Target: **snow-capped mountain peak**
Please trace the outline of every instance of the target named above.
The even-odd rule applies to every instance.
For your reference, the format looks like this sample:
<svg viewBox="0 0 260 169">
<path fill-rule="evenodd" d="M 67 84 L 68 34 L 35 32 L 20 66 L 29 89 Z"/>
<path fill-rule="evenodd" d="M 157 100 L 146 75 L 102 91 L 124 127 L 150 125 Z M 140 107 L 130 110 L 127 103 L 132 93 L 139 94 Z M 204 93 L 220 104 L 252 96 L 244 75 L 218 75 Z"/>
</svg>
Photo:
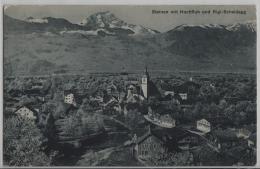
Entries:
<svg viewBox="0 0 260 169">
<path fill-rule="evenodd" d="M 203 24 L 199 25 L 187 24 L 184 24 L 177 26 L 172 29 L 175 30 L 179 31 L 184 30 L 184 29 L 193 27 L 205 29 L 220 29 L 224 28 L 224 26 L 219 24 Z"/>
<path fill-rule="evenodd" d="M 214 24 L 203 24 L 199 25 L 187 24 L 183 24 L 175 27 L 171 30 L 178 31 L 182 31 L 189 28 L 195 28 L 193 27 L 204 29 L 224 29 L 229 31 L 233 31 L 248 30 L 252 32 L 256 32 L 256 22 L 254 21 L 245 21 L 247 22 L 236 23 L 228 25 Z"/>
<path fill-rule="evenodd" d="M 26 18 L 26 21 L 30 23 L 48 23 L 48 19 L 44 18 L 37 18 L 30 17 Z"/>
<path fill-rule="evenodd" d="M 115 16 L 114 14 L 108 11 L 104 12 L 101 12 L 91 15 L 87 18 L 85 18 L 81 21 L 80 25 L 87 27 L 93 30 L 100 29 L 100 28 L 105 29 L 110 32 L 119 31 L 126 31 L 128 35 L 129 34 L 135 35 L 144 34 L 153 34 L 157 33 L 157 31 L 147 28 L 144 27 L 140 25 L 137 25 L 129 24 L 122 20 L 116 17 Z"/>
<path fill-rule="evenodd" d="M 250 30 L 252 32 L 256 32 L 256 21 L 252 20 L 254 21 L 248 21 L 240 23 L 235 23 L 227 26 L 226 29 L 230 31 L 238 31 L 244 29 Z"/>
</svg>

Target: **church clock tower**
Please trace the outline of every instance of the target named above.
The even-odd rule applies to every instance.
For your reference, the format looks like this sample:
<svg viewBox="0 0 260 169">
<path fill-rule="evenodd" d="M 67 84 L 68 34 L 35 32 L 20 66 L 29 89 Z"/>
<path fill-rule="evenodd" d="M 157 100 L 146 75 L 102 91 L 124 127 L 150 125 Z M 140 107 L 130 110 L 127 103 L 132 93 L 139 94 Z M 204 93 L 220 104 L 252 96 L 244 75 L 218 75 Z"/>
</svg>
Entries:
<svg viewBox="0 0 260 169">
<path fill-rule="evenodd" d="M 146 69 L 145 73 L 142 78 L 141 82 L 141 86 L 143 93 L 144 96 L 147 100 L 148 98 L 148 88 L 149 78 L 149 74 L 147 70 L 147 66 Z"/>
</svg>

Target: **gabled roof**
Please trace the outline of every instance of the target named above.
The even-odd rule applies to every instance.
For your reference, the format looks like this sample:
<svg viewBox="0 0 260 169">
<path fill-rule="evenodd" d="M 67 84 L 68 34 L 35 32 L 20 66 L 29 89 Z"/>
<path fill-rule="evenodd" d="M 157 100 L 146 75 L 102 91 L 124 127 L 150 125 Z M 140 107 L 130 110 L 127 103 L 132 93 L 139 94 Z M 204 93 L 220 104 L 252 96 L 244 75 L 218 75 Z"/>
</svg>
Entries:
<svg viewBox="0 0 260 169">
<path fill-rule="evenodd" d="M 209 123 L 211 122 L 207 119 L 205 118 L 201 118 L 203 119 L 198 119 L 197 122 L 201 121 L 205 121 Z"/>
<path fill-rule="evenodd" d="M 22 108 L 23 107 L 27 108 L 28 109 L 33 112 L 33 115 L 37 117 L 35 118 L 38 119 L 38 113 L 35 109 L 28 105 L 21 105 L 23 106 L 19 106 L 14 112 L 16 114 L 18 110 Z"/>
<path fill-rule="evenodd" d="M 141 143 L 148 138 L 148 137 L 153 136 L 159 140 L 160 142 L 165 143 L 169 140 L 177 140 L 181 138 L 187 134 L 187 132 L 174 128 L 158 128 L 150 130 L 142 136 L 137 139 L 137 144 L 139 144 Z"/>
<path fill-rule="evenodd" d="M 37 111 L 35 109 L 28 105 L 24 105 L 17 107 L 17 109 L 13 112 L 15 113 L 20 109 L 24 107 L 35 113 L 37 113 Z"/>
<path fill-rule="evenodd" d="M 74 96 L 75 90 L 69 89 L 71 90 L 64 90 L 63 94 L 64 92 L 64 95 L 73 94 Z"/>
</svg>

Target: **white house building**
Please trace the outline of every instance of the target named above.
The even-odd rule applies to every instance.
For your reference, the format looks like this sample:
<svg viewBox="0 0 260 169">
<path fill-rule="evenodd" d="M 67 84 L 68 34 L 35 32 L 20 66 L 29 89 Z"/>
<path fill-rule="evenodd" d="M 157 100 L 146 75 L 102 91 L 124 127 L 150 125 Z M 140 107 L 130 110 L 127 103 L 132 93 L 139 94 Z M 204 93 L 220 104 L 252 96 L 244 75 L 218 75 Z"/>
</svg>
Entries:
<svg viewBox="0 0 260 169">
<path fill-rule="evenodd" d="M 179 97 L 180 96 L 182 100 L 187 100 L 187 93 L 179 93 Z"/>
<path fill-rule="evenodd" d="M 34 110 L 26 106 L 21 106 L 23 107 L 18 108 L 14 113 L 19 116 L 30 120 L 35 120 L 37 119 L 36 114 L 37 112 Z"/>
<path fill-rule="evenodd" d="M 174 96 L 175 92 L 174 94 L 174 91 L 165 91 L 164 94 L 165 96 L 169 95 Z"/>
<path fill-rule="evenodd" d="M 256 145 L 256 133 L 253 133 L 253 135 L 252 133 L 248 139 L 248 147 L 255 149 Z"/>
<path fill-rule="evenodd" d="M 205 133 L 207 133 L 211 131 L 211 126 L 210 122 L 209 122 L 205 119 L 200 119 L 202 120 L 198 120 L 197 123 L 197 129 Z"/>
<path fill-rule="evenodd" d="M 160 117 L 160 121 L 162 126 L 168 128 L 172 128 L 176 126 L 176 122 L 174 118 L 173 118 L 168 114 L 164 115 L 161 115 Z"/>
<path fill-rule="evenodd" d="M 64 100 L 65 103 L 74 105 L 75 107 L 76 105 L 74 94 L 70 93 L 70 94 L 65 95 Z"/>
<path fill-rule="evenodd" d="M 251 132 L 245 129 L 239 129 L 236 135 L 237 135 L 238 138 L 243 138 L 245 139 L 249 138 L 250 134 L 251 136 Z"/>
</svg>

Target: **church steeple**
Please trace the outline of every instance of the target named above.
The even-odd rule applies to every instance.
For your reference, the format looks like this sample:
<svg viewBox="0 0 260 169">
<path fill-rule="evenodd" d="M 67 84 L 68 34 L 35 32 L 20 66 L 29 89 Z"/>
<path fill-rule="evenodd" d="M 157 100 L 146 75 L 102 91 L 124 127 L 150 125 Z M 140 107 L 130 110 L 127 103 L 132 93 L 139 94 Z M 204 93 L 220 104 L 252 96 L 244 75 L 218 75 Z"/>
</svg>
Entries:
<svg viewBox="0 0 260 169">
<path fill-rule="evenodd" d="M 145 74 L 149 80 L 149 75 L 147 65 L 145 68 Z"/>
<path fill-rule="evenodd" d="M 145 72 L 145 73 L 142 78 L 141 83 L 141 87 L 145 98 L 148 99 L 148 85 L 150 78 L 149 80 L 149 75 L 148 70 L 146 65 Z"/>
</svg>

